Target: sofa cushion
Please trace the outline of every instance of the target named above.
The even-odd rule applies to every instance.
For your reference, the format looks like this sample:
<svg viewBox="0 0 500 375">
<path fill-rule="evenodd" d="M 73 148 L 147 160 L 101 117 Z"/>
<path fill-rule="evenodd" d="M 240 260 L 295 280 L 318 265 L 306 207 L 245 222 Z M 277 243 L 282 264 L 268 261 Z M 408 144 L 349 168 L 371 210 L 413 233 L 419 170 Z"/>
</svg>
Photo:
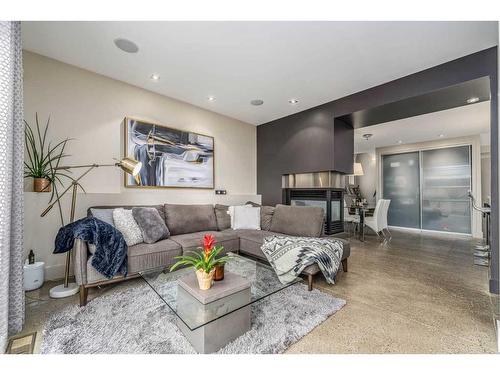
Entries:
<svg viewBox="0 0 500 375">
<path fill-rule="evenodd" d="M 239 249 L 239 238 L 235 231 L 225 231 L 221 232 L 217 231 L 202 231 L 200 232 L 190 233 L 170 236 L 172 237 L 169 238 L 179 244 L 182 248 L 184 254 L 188 252 L 197 250 L 197 248 L 201 247 L 203 242 L 203 236 L 206 234 L 212 234 L 216 240 L 215 244 L 224 246 L 224 250 L 220 253 L 223 254 L 229 252 L 237 252 Z"/>
<path fill-rule="evenodd" d="M 165 204 L 164 206 L 165 211 L 166 223 L 171 235 L 176 235 L 204 231 L 217 231 L 217 222 L 213 205 L 191 205 Z"/>
<path fill-rule="evenodd" d="M 143 237 L 144 242 L 150 244 L 154 243 L 162 239 L 168 238 L 170 234 L 165 222 L 161 217 L 157 210 L 157 209 L 149 207 L 134 207 L 132 210 L 132 214 L 140 229 Z"/>
<path fill-rule="evenodd" d="M 227 229 L 231 227 L 231 217 L 228 212 L 229 206 L 225 205 L 216 204 L 214 208 L 215 210 L 217 225 L 217 229 L 220 231 Z"/>
<path fill-rule="evenodd" d="M 261 250 L 261 247 L 264 241 L 264 238 L 270 236 L 275 235 L 279 235 L 281 234 L 268 231 L 258 230 L 244 230 L 237 230 L 233 231 L 239 236 L 240 240 L 240 252 L 248 254 L 253 256 L 267 261 L 267 259 Z"/>
<path fill-rule="evenodd" d="M 169 239 L 165 239 L 152 244 L 142 243 L 128 247 L 128 276 L 139 272 L 162 267 L 168 267 L 175 263 L 174 257 L 182 254 L 182 250 L 179 244 Z M 105 280 L 108 280 L 91 265 L 92 257 L 89 257 L 87 264 L 87 283 L 92 283 Z M 123 276 L 118 274 L 115 278 Z"/>
<path fill-rule="evenodd" d="M 237 232 L 240 237 L 240 251 L 244 253 L 266 261 L 267 263 L 267 258 L 261 250 L 262 245 L 265 237 L 273 235 L 279 235 L 281 234 L 267 231 L 254 231 L 248 230 L 246 231 L 242 230 Z M 320 270 L 317 264 L 312 264 L 304 269 L 302 273 L 306 275 L 314 275 L 321 271 Z"/>
<path fill-rule="evenodd" d="M 248 254 L 257 258 L 267 261 L 267 259 L 261 249 L 265 237 L 276 235 L 281 235 L 283 234 L 274 232 L 259 230 L 261 231 L 253 230 L 233 230 L 229 229 L 224 231 L 224 233 L 230 233 L 238 235 L 240 239 L 240 253 Z M 340 240 L 343 244 L 343 254 L 342 259 L 347 259 L 350 255 L 350 243 L 344 239 L 335 237 L 335 239 Z M 302 272 L 305 274 L 315 274 L 319 272 L 319 268 L 316 264 L 309 266 Z"/>
<path fill-rule="evenodd" d="M 323 232 L 324 222 L 324 210 L 319 207 L 301 207 L 284 205 L 278 204 L 274 212 L 270 229 L 272 232 L 276 232 L 294 236 L 320 237 Z"/>
<path fill-rule="evenodd" d="M 165 239 L 152 244 L 141 243 L 128 248 L 128 271 L 130 274 L 160 267 L 167 267 L 172 265 L 177 261 L 173 258 L 182 254 L 182 250 L 178 243 L 169 239 Z"/>
</svg>

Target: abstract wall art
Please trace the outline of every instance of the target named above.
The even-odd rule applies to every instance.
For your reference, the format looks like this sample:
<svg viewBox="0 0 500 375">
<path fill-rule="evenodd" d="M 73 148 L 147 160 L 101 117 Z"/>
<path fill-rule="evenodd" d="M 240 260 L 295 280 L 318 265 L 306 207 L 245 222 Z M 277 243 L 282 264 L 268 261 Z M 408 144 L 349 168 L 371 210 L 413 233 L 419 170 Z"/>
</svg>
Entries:
<svg viewBox="0 0 500 375">
<path fill-rule="evenodd" d="M 169 188 L 201 188 L 214 189 L 214 137 L 168 127 L 128 117 L 124 119 L 125 137 L 125 154 L 143 163 L 139 177 L 135 178 L 130 175 L 125 174 L 125 187 Z"/>
</svg>

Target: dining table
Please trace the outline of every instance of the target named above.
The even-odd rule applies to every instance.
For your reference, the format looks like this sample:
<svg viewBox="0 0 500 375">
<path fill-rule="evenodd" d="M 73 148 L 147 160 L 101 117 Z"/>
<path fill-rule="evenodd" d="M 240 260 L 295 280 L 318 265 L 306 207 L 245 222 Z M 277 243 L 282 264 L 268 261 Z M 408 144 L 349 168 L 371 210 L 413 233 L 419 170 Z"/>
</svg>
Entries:
<svg viewBox="0 0 500 375">
<path fill-rule="evenodd" d="M 359 221 L 358 238 L 361 242 L 365 242 L 365 232 L 364 227 L 365 217 L 368 216 L 373 216 L 374 208 L 367 205 L 363 205 L 361 206 L 353 206 L 349 207 L 349 213 L 355 215 L 359 217 Z"/>
</svg>

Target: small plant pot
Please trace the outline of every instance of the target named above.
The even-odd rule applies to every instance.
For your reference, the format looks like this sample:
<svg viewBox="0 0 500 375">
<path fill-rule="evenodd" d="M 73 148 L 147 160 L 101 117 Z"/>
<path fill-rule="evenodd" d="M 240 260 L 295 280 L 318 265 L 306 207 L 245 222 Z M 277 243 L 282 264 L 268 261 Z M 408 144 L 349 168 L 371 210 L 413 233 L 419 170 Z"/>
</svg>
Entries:
<svg viewBox="0 0 500 375">
<path fill-rule="evenodd" d="M 213 283 L 214 273 L 215 275 L 215 269 L 213 269 L 208 273 L 200 269 L 196 270 L 196 274 L 199 285 L 200 290 L 207 290 L 211 288 Z"/>
<path fill-rule="evenodd" d="M 33 184 L 33 188 L 34 192 L 51 192 L 51 183 L 49 179 L 45 178 L 34 178 Z"/>
<path fill-rule="evenodd" d="M 215 281 L 222 281 L 224 278 L 224 264 L 220 265 L 215 266 L 214 282 Z"/>
</svg>

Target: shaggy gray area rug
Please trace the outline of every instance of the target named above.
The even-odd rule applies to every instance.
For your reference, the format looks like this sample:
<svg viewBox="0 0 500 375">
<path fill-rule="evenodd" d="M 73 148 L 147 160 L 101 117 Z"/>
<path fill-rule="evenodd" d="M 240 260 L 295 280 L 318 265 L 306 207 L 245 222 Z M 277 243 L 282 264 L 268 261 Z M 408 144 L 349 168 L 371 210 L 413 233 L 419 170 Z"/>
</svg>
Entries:
<svg viewBox="0 0 500 375">
<path fill-rule="evenodd" d="M 96 298 L 85 307 L 70 306 L 50 317 L 45 327 L 40 352 L 44 354 L 49 353 L 66 353 L 70 354 L 91 353 L 154 353 L 191 354 L 196 352 L 176 326 L 175 315 L 148 286 L 145 285 Z M 252 329 L 224 347 L 217 353 L 234 354 L 250 354 L 281 353 L 345 305 L 346 301 L 316 290 L 309 292 L 304 284 L 295 284 L 252 305 Z"/>
</svg>

